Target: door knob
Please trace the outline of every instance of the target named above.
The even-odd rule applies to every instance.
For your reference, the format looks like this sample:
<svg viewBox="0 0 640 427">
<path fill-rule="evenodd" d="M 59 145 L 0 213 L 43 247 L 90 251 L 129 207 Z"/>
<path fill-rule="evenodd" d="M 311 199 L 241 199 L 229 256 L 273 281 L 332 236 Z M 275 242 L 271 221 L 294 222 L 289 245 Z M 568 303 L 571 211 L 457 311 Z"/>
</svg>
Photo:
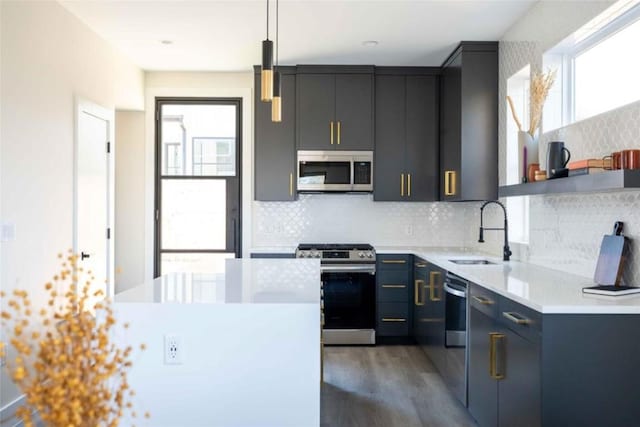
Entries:
<svg viewBox="0 0 640 427">
<path fill-rule="evenodd" d="M 86 258 L 90 258 L 90 254 L 82 252 L 81 253 L 81 261 L 85 259 Z"/>
</svg>

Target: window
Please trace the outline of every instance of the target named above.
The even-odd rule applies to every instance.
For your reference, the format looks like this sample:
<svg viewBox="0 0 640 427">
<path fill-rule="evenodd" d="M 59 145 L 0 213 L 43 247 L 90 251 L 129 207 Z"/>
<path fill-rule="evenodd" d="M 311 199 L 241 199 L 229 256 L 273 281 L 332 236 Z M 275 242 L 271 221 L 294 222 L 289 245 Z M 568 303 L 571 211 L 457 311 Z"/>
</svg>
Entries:
<svg viewBox="0 0 640 427">
<path fill-rule="evenodd" d="M 513 101 L 515 112 L 521 120 L 524 129 L 528 128 L 529 118 L 530 67 L 528 65 L 507 79 L 507 93 Z M 510 241 L 527 244 L 529 240 L 529 196 L 511 197 L 507 199 L 507 208 L 510 220 Z M 511 118 L 510 107 L 506 106 L 509 117 L 507 121 L 507 167 L 506 174 L 507 184 L 515 184 L 520 183 L 518 143 L 518 127 Z"/>
<path fill-rule="evenodd" d="M 544 68 L 558 69 L 558 80 L 550 92 L 545 108 L 543 122 L 545 132 L 615 109 L 636 101 L 640 100 L 640 84 L 637 79 L 640 74 L 640 57 L 635 52 L 640 35 L 640 0 L 621 0 L 544 55 Z"/>
</svg>

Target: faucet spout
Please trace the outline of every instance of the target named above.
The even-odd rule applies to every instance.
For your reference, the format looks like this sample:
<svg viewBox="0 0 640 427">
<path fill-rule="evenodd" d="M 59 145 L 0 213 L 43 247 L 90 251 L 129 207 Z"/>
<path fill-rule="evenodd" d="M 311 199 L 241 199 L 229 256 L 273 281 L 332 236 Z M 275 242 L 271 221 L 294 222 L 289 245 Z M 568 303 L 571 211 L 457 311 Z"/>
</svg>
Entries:
<svg viewBox="0 0 640 427">
<path fill-rule="evenodd" d="M 506 207 L 500 201 L 492 200 L 490 201 L 485 201 L 481 206 L 479 238 L 478 242 L 483 243 L 484 241 L 484 230 L 500 230 L 504 231 L 503 261 L 509 261 L 512 254 L 508 242 L 508 223 Z M 499 205 L 502 209 L 504 216 L 504 224 L 503 228 L 487 228 L 483 227 L 483 218 L 484 208 L 490 204 L 495 204 Z"/>
</svg>

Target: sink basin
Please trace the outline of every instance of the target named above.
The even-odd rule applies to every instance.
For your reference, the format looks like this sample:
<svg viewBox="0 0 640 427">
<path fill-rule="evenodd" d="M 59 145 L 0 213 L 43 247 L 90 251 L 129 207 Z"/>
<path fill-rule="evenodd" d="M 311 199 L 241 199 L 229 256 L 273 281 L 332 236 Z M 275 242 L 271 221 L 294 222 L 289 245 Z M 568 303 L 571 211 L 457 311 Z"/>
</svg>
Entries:
<svg viewBox="0 0 640 427">
<path fill-rule="evenodd" d="M 484 259 L 453 259 L 449 260 L 449 261 L 456 264 L 465 265 L 492 265 L 496 263 L 494 263 Z"/>
</svg>

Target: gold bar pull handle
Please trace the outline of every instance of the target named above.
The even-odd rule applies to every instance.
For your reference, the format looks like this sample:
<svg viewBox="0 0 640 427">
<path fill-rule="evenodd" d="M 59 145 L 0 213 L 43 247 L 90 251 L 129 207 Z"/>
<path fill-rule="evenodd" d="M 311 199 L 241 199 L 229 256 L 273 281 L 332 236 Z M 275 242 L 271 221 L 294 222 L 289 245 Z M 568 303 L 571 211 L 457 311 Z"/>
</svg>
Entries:
<svg viewBox="0 0 640 427">
<path fill-rule="evenodd" d="M 334 143 L 334 123 L 332 120 L 330 123 L 330 144 L 333 145 Z"/>
<path fill-rule="evenodd" d="M 404 260 L 390 259 L 389 259 L 382 260 L 382 263 L 385 264 L 404 264 L 407 262 Z"/>
<path fill-rule="evenodd" d="M 475 296 L 475 295 L 471 297 L 479 303 L 483 305 L 493 305 L 494 303 L 493 301 L 485 297 L 479 296 Z"/>
<path fill-rule="evenodd" d="M 425 302 L 421 300 L 420 296 L 422 292 L 420 292 L 424 290 L 424 286 L 425 282 L 421 279 L 417 279 L 414 283 L 414 302 L 416 306 L 424 306 Z"/>
<path fill-rule="evenodd" d="M 499 371 L 498 366 L 498 351 L 497 346 L 499 341 L 503 340 L 506 336 L 503 334 L 494 332 L 489 334 L 490 344 L 490 353 L 489 357 L 490 361 L 489 372 L 492 379 L 501 380 L 505 378 L 504 373 Z"/>
<path fill-rule="evenodd" d="M 519 325 L 527 325 L 531 323 L 530 319 L 526 318 L 519 314 L 515 312 L 503 312 L 503 317 L 504 317 L 515 323 Z"/>
<path fill-rule="evenodd" d="M 401 187 L 400 185 L 401 191 L 401 197 L 404 197 L 404 174 L 401 174 Z"/>
<path fill-rule="evenodd" d="M 403 289 L 406 288 L 406 285 L 392 284 L 383 284 L 382 287 L 383 288 L 399 289 Z"/>
<path fill-rule="evenodd" d="M 290 196 L 293 196 L 293 173 L 290 173 L 289 186 L 289 190 Z"/>
<path fill-rule="evenodd" d="M 435 287 L 436 287 L 435 280 L 436 276 L 440 276 L 442 274 L 438 271 L 431 271 L 429 277 L 430 277 L 429 288 L 429 297 L 431 301 L 435 301 L 436 302 L 442 300 L 441 296 L 437 297 Z"/>
<path fill-rule="evenodd" d="M 445 188 L 445 195 L 449 196 L 457 194 L 456 193 L 456 184 L 457 186 L 456 177 L 456 171 L 452 170 L 448 170 L 450 171 L 445 171 L 445 178 L 444 182 Z"/>
<path fill-rule="evenodd" d="M 407 174 L 407 196 L 410 197 L 411 195 L 411 174 Z"/>
<path fill-rule="evenodd" d="M 425 263 L 415 263 L 415 267 L 419 268 L 423 268 L 427 267 L 427 264 Z"/>
<path fill-rule="evenodd" d="M 385 322 L 406 322 L 406 319 L 404 318 L 384 318 L 383 316 L 382 321 Z"/>
<path fill-rule="evenodd" d="M 340 145 L 341 143 L 341 121 L 337 121 L 337 145 Z"/>
</svg>

